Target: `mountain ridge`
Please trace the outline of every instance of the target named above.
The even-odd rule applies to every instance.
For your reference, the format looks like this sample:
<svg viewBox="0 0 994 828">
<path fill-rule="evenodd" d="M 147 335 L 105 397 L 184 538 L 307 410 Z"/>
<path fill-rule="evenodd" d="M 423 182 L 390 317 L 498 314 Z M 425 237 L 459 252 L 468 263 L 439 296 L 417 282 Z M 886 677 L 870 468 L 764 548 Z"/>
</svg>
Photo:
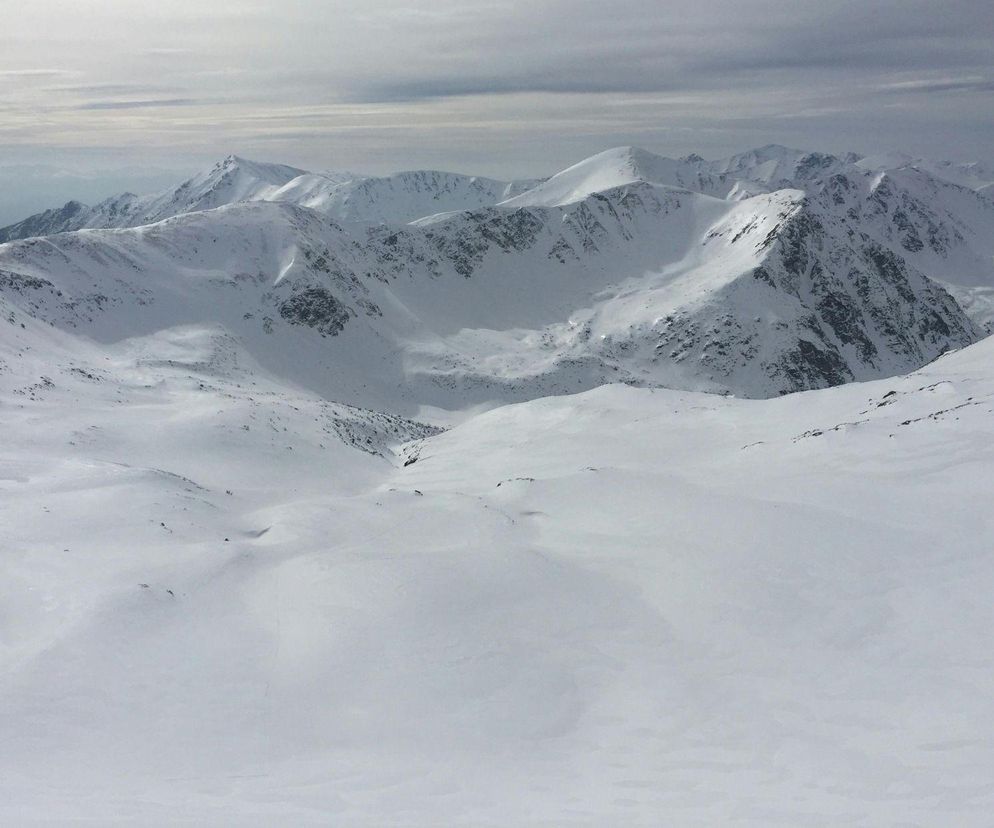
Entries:
<svg viewBox="0 0 994 828">
<path fill-rule="evenodd" d="M 110 341 L 126 332 L 146 336 L 178 322 L 221 323 L 253 344 L 256 359 L 275 361 L 327 394 L 405 414 L 417 413 L 417 403 L 453 408 L 464 398 L 487 404 L 593 387 L 611 381 L 762 397 L 904 372 L 978 339 L 983 332 L 933 276 L 955 255 L 977 267 L 966 282 L 985 280 L 982 256 L 969 257 L 982 228 L 970 228 L 957 216 L 970 207 L 986 222 L 986 200 L 972 191 L 904 173 L 839 172 L 835 160 L 773 146 L 725 166 L 760 165 L 747 183 L 762 191 L 751 196 L 724 172 L 708 172 L 696 158 L 677 163 L 628 146 L 604 152 L 506 199 L 507 184 L 487 179 L 426 172 L 336 183 L 318 195 L 345 193 L 337 207 L 409 214 L 413 206 L 444 207 L 449 196 L 483 206 L 442 211 L 406 223 L 338 221 L 330 210 L 272 197 L 292 169 L 279 167 L 264 186 L 231 184 L 232 158 L 188 190 L 199 199 L 240 188 L 261 197 L 173 216 L 153 225 L 52 236 L 46 244 L 25 240 L 0 247 L 7 300 L 27 312 Z M 781 169 L 802 170 L 801 189 L 761 190 Z M 312 371 L 291 365 L 277 353 L 291 344 L 311 354 Z M 983 294 L 960 284 L 974 300 L 970 311 L 983 317 Z M 704 192 L 682 186 L 690 174 Z"/>
<path fill-rule="evenodd" d="M 612 381 L 763 397 L 906 372 L 980 338 L 994 318 L 994 202 L 978 192 L 908 165 L 871 171 L 846 158 L 769 145 L 714 162 L 692 155 L 676 161 L 633 146 L 605 150 L 545 180 L 518 183 L 435 171 L 411 171 L 383 177 L 319 174 L 230 156 L 172 191 L 153 197 L 124 196 L 102 202 L 94 213 L 113 226 L 0 244 L 0 294 L 13 309 L 109 342 L 190 322 L 219 325 L 246 338 L 254 355 L 325 394 L 411 416 L 422 404 L 458 409 L 464 397 L 482 405 L 589 388 Z M 280 354 L 284 348 L 305 349 L 311 369 Z M 87 213 L 74 206 L 59 226 Z"/>
</svg>

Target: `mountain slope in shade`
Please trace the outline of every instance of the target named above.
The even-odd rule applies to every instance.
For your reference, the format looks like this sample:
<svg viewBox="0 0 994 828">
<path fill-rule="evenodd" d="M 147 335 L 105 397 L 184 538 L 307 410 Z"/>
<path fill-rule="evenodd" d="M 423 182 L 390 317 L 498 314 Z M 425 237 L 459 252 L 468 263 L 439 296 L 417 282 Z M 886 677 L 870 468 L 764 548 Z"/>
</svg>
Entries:
<svg viewBox="0 0 994 828">
<path fill-rule="evenodd" d="M 824 210 L 832 212 L 853 231 L 873 237 L 950 291 L 980 326 L 988 330 L 994 317 L 994 306 L 990 298 L 994 285 L 994 200 L 984 194 L 946 181 L 916 168 L 908 167 L 902 169 L 858 175 L 836 175 L 826 180 L 811 196 Z"/>
<path fill-rule="evenodd" d="M 849 156 L 843 159 L 829 154 L 799 150 L 777 145 L 769 145 L 704 164 L 712 173 L 750 182 L 772 189 L 779 189 L 786 186 L 806 189 L 803 185 L 810 182 L 816 182 L 850 167 L 855 157 Z"/>
<path fill-rule="evenodd" d="M 67 202 L 62 208 L 49 209 L 31 216 L 19 222 L 0 229 L 0 243 L 23 238 L 35 237 L 79 229 L 86 224 L 88 218 L 91 214 L 91 208 L 76 200 Z"/>
</svg>

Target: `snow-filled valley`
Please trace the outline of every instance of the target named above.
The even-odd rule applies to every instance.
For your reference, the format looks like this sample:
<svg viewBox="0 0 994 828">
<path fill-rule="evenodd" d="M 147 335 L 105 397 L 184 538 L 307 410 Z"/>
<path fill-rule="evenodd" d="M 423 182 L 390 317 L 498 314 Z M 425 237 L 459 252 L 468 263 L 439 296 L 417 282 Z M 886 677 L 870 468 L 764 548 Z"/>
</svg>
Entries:
<svg viewBox="0 0 994 828">
<path fill-rule="evenodd" d="M 988 825 L 994 801 L 994 528 L 988 504 L 994 485 L 994 303 L 994 206 L 980 167 L 898 158 L 837 157 L 766 147 L 723 160 L 668 159 L 628 147 L 603 153 L 542 181 L 504 182 L 432 171 L 373 178 L 228 159 L 171 192 L 85 208 L 31 217 L 0 250 L 0 823 L 451 825 Z"/>
</svg>

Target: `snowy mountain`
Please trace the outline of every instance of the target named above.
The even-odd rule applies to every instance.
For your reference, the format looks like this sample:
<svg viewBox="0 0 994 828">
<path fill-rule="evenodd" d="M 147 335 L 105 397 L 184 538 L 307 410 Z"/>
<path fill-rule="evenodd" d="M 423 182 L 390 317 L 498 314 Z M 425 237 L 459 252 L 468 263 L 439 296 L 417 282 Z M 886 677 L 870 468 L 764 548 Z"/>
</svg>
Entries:
<svg viewBox="0 0 994 828">
<path fill-rule="evenodd" d="M 281 165 L 257 163 L 229 155 L 209 170 L 195 176 L 174 189 L 146 197 L 127 193 L 107 199 L 90 208 L 72 201 L 59 210 L 50 210 L 30 217 L 19 223 L 0 229 L 0 242 L 81 229 L 129 227 L 153 223 L 176 215 L 215 208 L 227 204 L 264 198 L 295 178 L 303 174 L 302 170 Z"/>
<path fill-rule="evenodd" d="M 875 174 L 833 158 L 768 147 L 717 164 L 692 157 L 675 162 L 631 147 L 600 154 L 531 187 L 432 171 L 344 181 L 230 159 L 168 196 L 146 201 L 146 209 L 173 214 L 185 202 L 193 211 L 132 229 L 96 230 L 23 240 L 0 247 L 0 296 L 17 312 L 107 342 L 155 333 L 181 324 L 221 325 L 244 340 L 257 360 L 333 398 L 413 415 L 426 405 L 458 410 L 467 400 L 490 404 L 591 388 L 612 381 L 763 397 L 906 372 L 976 340 L 992 314 L 994 206 L 983 196 L 911 169 Z"/>
<path fill-rule="evenodd" d="M 794 187 L 806 190 L 829 177 L 847 170 L 855 160 L 852 154 L 843 159 L 823 153 L 802 151 L 778 145 L 769 145 L 709 163 L 704 162 L 704 166 L 712 173 L 738 181 L 743 181 L 772 190 L 788 187 Z"/>
<path fill-rule="evenodd" d="M 63 207 L 46 210 L 29 217 L 19 222 L 0 229 L 0 243 L 16 239 L 47 235 L 79 229 L 87 224 L 92 210 L 77 200 L 67 202 Z"/>
<path fill-rule="evenodd" d="M 592 194 L 616 189 L 628 185 L 644 183 L 682 188 L 713 195 L 715 189 L 721 189 L 721 185 L 702 177 L 700 164 L 692 160 L 679 161 L 656 155 L 635 147 L 618 147 L 595 155 L 576 164 L 542 182 L 538 182 L 526 191 L 505 201 L 503 206 L 511 207 L 534 206 L 559 206 L 580 201 Z"/>
<path fill-rule="evenodd" d="M 918 170 L 945 181 L 974 190 L 981 190 L 994 184 L 994 166 L 980 162 L 965 162 L 937 161 L 920 158 L 901 153 L 888 153 L 862 157 L 856 162 L 859 167 L 872 171 L 888 171 L 908 168 Z"/>
<path fill-rule="evenodd" d="M 52 210 L 22 223 L 0 247 L 0 805 L 0 823 L 500 825 L 988 825 L 994 792 L 991 520 L 994 426 L 994 203 L 986 192 L 914 163 L 884 164 L 770 146 L 716 161 L 665 158 L 633 147 L 611 149 L 540 181 L 514 183 L 430 170 L 375 177 L 306 171 L 230 158 L 169 192 Z"/>
<path fill-rule="evenodd" d="M 172 190 L 146 197 L 127 193 L 107 199 L 91 208 L 74 201 L 57 210 L 48 210 L 0 230 L 0 242 L 83 229 L 100 229 L 142 226 L 178 215 L 244 202 L 263 201 L 284 202 L 313 209 L 340 221 L 370 223 L 403 223 L 439 212 L 477 208 L 492 205 L 534 185 L 535 181 L 501 182 L 485 178 L 433 171 L 404 172 L 385 177 L 372 177 L 340 172 L 308 172 L 288 166 L 256 162 L 231 155 Z"/>
<path fill-rule="evenodd" d="M 375 224 L 402 224 L 439 213 L 478 209 L 491 206 L 533 186 L 535 181 L 504 182 L 486 178 L 435 171 L 410 171 L 383 177 L 357 177 L 349 181 L 310 189 L 311 183 L 306 176 L 291 182 L 267 200 L 289 202 L 314 209 L 340 222 L 357 222 Z"/>
</svg>

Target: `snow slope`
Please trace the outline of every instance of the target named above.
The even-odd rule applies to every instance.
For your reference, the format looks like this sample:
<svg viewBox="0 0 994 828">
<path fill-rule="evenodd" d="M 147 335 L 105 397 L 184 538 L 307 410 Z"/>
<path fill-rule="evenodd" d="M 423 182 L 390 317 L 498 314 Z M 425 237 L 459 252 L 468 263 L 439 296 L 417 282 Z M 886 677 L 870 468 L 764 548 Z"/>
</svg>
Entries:
<svg viewBox="0 0 994 828">
<path fill-rule="evenodd" d="M 273 377 L 222 331 L 197 325 L 98 347 L 29 318 L 0 325 L 0 401 L 6 438 L 0 445 L 0 652 L 0 822 L 176 824 L 579 825 L 987 825 L 994 794 L 990 631 L 994 582 L 988 493 L 994 485 L 992 340 L 949 355 L 909 376 L 759 401 L 618 386 L 498 408 L 434 437 L 421 425 L 333 404 Z M 387 445 L 414 438 L 392 458 Z"/>
<path fill-rule="evenodd" d="M 557 206 L 579 201 L 594 193 L 642 182 L 679 188 L 714 196 L 735 198 L 769 191 L 769 188 L 743 188 L 744 179 L 713 171 L 712 166 L 696 155 L 677 160 L 657 155 L 636 147 L 624 146 L 604 151 L 574 165 L 529 189 L 503 202 L 504 206 Z"/>
<path fill-rule="evenodd" d="M 266 200 L 284 201 L 312 208 L 340 222 L 357 222 L 373 224 L 404 224 L 439 213 L 486 208 L 504 200 L 518 191 L 534 186 L 535 181 L 505 182 L 480 177 L 435 171 L 409 171 L 383 177 L 357 177 L 350 181 L 312 188 L 308 176 L 295 179 Z M 302 199 L 301 188 L 310 188 Z"/>
</svg>

